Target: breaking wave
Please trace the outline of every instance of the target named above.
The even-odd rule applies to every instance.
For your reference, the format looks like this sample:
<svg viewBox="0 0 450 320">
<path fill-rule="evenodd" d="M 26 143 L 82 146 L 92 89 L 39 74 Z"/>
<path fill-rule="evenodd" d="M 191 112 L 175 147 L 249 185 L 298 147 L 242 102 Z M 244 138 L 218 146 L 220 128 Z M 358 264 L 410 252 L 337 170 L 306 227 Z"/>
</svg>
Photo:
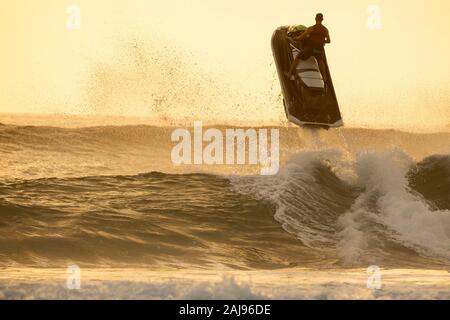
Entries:
<svg viewBox="0 0 450 320">
<path fill-rule="evenodd" d="M 237 190 L 246 194 L 254 194 L 259 200 L 266 200 L 274 204 L 276 209 L 274 217 L 288 233 L 295 235 L 305 246 L 328 253 L 336 253 L 339 264 L 350 265 L 385 264 L 394 266 L 400 263 L 412 266 L 432 261 L 448 264 L 450 260 L 450 204 L 448 200 L 450 189 L 450 156 L 431 156 L 416 164 L 404 151 L 394 149 L 383 152 L 366 152 L 359 155 L 354 159 L 346 159 L 336 150 L 299 153 L 292 159 L 278 176 L 271 178 L 255 177 L 234 179 Z"/>
<path fill-rule="evenodd" d="M 351 129 L 309 133 L 296 128 L 280 128 L 281 170 L 276 176 L 256 176 L 221 167 L 203 172 L 188 167 L 176 172 L 170 161 L 171 127 L 130 126 L 118 127 L 64 128 L 1 125 L 0 134 L 0 266 L 58 266 L 70 262 L 91 266 L 146 266 L 242 269 L 268 269 L 298 267 L 326 267 L 379 265 L 397 267 L 446 266 L 450 264 L 450 177 L 449 134 L 412 134 L 390 131 Z"/>
</svg>

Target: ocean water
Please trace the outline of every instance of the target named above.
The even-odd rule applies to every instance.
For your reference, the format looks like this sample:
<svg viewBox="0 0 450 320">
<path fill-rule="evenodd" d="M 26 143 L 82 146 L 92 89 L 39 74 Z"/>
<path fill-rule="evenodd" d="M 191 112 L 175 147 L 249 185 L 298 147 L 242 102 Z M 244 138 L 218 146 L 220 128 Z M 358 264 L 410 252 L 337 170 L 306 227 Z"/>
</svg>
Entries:
<svg viewBox="0 0 450 320">
<path fill-rule="evenodd" d="M 281 168 L 276 176 L 259 176 L 257 166 L 174 166 L 170 160 L 172 128 L 137 125 L 66 128 L 41 126 L 0 125 L 0 298 L 87 298 L 163 298 L 167 299 L 190 298 L 304 298 L 308 299 L 369 298 L 393 299 L 400 298 L 450 298 L 450 184 L 450 133 L 418 134 L 381 130 L 345 129 L 313 132 L 297 128 L 280 128 Z M 66 267 L 75 264 L 81 268 L 82 290 L 68 290 L 66 286 Z M 378 266 L 381 276 L 381 288 L 377 290 L 367 288 L 368 266 Z"/>
</svg>

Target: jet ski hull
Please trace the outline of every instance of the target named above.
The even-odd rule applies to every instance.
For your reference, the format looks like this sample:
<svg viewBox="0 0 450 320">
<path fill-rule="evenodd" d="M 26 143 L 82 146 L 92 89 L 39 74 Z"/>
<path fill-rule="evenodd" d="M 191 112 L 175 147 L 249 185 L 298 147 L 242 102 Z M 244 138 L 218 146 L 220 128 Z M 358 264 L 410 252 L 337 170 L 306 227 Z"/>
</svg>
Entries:
<svg viewBox="0 0 450 320">
<path fill-rule="evenodd" d="M 325 70 L 323 91 L 316 88 L 310 88 L 298 78 L 294 80 L 288 78 L 285 74 L 290 68 L 294 59 L 291 45 L 287 39 L 287 27 L 279 27 L 273 34 L 271 43 L 274 58 L 283 95 L 283 101 L 287 118 L 291 122 L 300 126 L 338 127 L 343 126 L 343 123 L 325 53 L 323 58 Z"/>
</svg>

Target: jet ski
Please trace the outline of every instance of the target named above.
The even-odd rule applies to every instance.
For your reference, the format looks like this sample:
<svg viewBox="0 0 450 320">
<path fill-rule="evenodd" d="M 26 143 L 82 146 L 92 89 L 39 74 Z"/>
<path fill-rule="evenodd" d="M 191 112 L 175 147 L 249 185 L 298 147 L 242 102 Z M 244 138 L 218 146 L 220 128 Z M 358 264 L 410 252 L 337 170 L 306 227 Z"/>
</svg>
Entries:
<svg viewBox="0 0 450 320">
<path fill-rule="evenodd" d="M 292 77 L 289 79 L 287 75 L 296 56 L 301 53 L 301 48 L 291 41 L 288 36 L 288 27 L 280 27 L 274 31 L 271 42 L 273 54 L 282 90 L 284 107 L 288 121 L 300 126 L 314 126 L 327 128 L 343 126 L 343 123 L 337 99 L 325 54 L 323 54 L 323 60 L 325 75 L 321 73 L 317 59 L 313 55 L 305 60 L 300 60 Z"/>
</svg>

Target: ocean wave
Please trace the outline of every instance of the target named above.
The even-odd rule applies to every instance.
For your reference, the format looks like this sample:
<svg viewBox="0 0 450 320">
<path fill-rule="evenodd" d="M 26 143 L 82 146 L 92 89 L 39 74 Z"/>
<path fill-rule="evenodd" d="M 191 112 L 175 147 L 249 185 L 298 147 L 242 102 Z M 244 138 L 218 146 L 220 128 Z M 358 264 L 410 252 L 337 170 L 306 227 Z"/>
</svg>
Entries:
<svg viewBox="0 0 450 320">
<path fill-rule="evenodd" d="M 391 240 L 397 245 L 414 250 L 424 256 L 450 261 L 450 211 L 446 209 L 434 209 L 432 205 L 436 199 L 427 200 L 411 187 L 408 179 L 408 172 L 415 169 L 413 160 L 400 150 L 393 150 L 383 153 L 367 153 L 360 156 L 356 163 L 356 169 L 359 177 L 358 184 L 365 189 L 358 197 L 350 210 L 339 219 L 341 240 L 340 245 L 340 253 L 346 261 L 353 261 L 364 253 L 370 252 L 370 247 L 385 248 L 393 247 L 388 245 Z M 410 173 L 410 178 L 415 182 L 417 175 L 423 174 L 423 170 L 419 169 L 415 174 Z M 442 176 L 436 179 L 435 183 L 446 180 L 448 176 Z M 434 170 L 441 170 L 441 163 L 435 163 Z M 425 163 L 431 161 L 427 159 Z M 423 165 L 419 164 L 419 168 Z"/>
<path fill-rule="evenodd" d="M 171 134 L 175 127 L 162 127 L 143 125 L 85 127 L 75 128 L 62 128 L 46 126 L 26 126 L 4 125 L 0 127 L 0 180 L 13 179 L 25 179 L 78 177 L 98 175 L 135 175 L 143 172 L 158 171 L 169 173 L 180 173 L 203 172 L 228 175 L 238 172 L 242 174 L 254 174 L 258 170 L 250 166 L 238 168 L 234 166 L 174 166 L 171 160 L 171 151 L 174 145 L 171 139 Z M 282 127 L 277 127 L 280 134 L 280 160 L 283 167 L 293 155 L 303 150 L 337 149 L 354 156 L 360 152 L 369 150 L 380 152 L 395 145 L 415 159 L 420 160 L 436 154 L 448 154 L 450 147 L 450 133 L 415 134 L 390 130 L 376 130 L 349 128 L 326 131 L 312 131 L 295 127 Z M 218 125 L 214 127 L 224 131 L 228 126 Z M 192 130 L 192 126 L 187 125 L 188 129 Z"/>
<path fill-rule="evenodd" d="M 167 266 L 192 265 L 201 268 L 215 267 L 237 269 L 270 269 L 303 266 L 329 267 L 373 264 L 398 267 L 439 266 L 450 264 L 450 202 L 450 156 L 446 154 L 430 154 L 419 160 L 406 150 L 415 137 L 396 133 L 396 145 L 403 141 L 406 149 L 389 147 L 355 148 L 358 143 L 362 145 L 370 138 L 373 146 L 377 146 L 373 139 L 386 140 L 387 133 L 368 134 L 363 131 L 350 137 L 363 140 L 357 143 L 349 139 L 348 131 L 340 131 L 338 135 L 323 133 L 307 143 L 299 130 L 285 129 L 286 158 L 278 175 L 269 177 L 222 173 L 172 173 L 154 159 L 171 148 L 156 139 L 169 133 L 171 129 L 141 126 L 67 129 L 47 127 L 18 127 L 8 125 L 0 127 L 0 150 L 4 166 L 0 186 L 0 266 L 27 265 L 51 266 L 75 260 L 87 265 L 138 265 Z M 421 149 L 432 139 L 445 150 L 447 141 L 444 135 L 422 136 Z"/>
<path fill-rule="evenodd" d="M 363 265 L 372 263 L 399 266 L 412 266 L 424 264 L 449 264 L 449 210 L 443 207 L 442 194 L 448 194 L 448 175 L 434 173 L 448 170 L 448 157 L 443 156 L 428 158 L 417 164 L 402 151 L 394 150 L 382 153 L 363 153 L 356 159 L 347 159 L 337 150 L 303 152 L 294 156 L 277 176 L 237 176 L 227 177 L 208 174 L 169 174 L 158 172 L 125 176 L 98 176 L 74 178 L 49 178 L 0 183 L 0 230 L 1 236 L 0 257 L 3 265 L 25 264 L 52 265 L 68 260 L 78 261 L 91 265 L 131 264 L 170 265 L 185 263 L 200 266 L 220 265 L 225 268 L 274 268 L 305 265 Z M 440 191 L 427 198 L 428 172 L 436 185 L 442 186 Z"/>
<path fill-rule="evenodd" d="M 417 164 L 404 152 L 396 148 L 383 152 L 363 152 L 354 159 L 348 159 L 336 150 L 305 152 L 296 155 L 278 176 L 271 178 L 255 177 L 235 178 L 233 182 L 237 191 L 247 194 L 253 194 L 260 200 L 266 199 L 276 206 L 275 219 L 280 222 L 285 230 L 294 235 L 306 246 L 325 252 L 336 252 L 338 261 L 345 265 L 378 264 L 392 264 L 405 263 L 410 266 L 423 264 L 430 260 L 439 261 L 445 264 L 450 263 L 450 211 L 444 207 L 450 190 L 448 180 L 450 173 L 448 164 L 449 156 L 430 157 Z M 440 186 L 439 190 L 426 199 L 426 185 L 430 184 L 427 178 L 428 173 L 434 179 L 433 183 Z"/>
</svg>

